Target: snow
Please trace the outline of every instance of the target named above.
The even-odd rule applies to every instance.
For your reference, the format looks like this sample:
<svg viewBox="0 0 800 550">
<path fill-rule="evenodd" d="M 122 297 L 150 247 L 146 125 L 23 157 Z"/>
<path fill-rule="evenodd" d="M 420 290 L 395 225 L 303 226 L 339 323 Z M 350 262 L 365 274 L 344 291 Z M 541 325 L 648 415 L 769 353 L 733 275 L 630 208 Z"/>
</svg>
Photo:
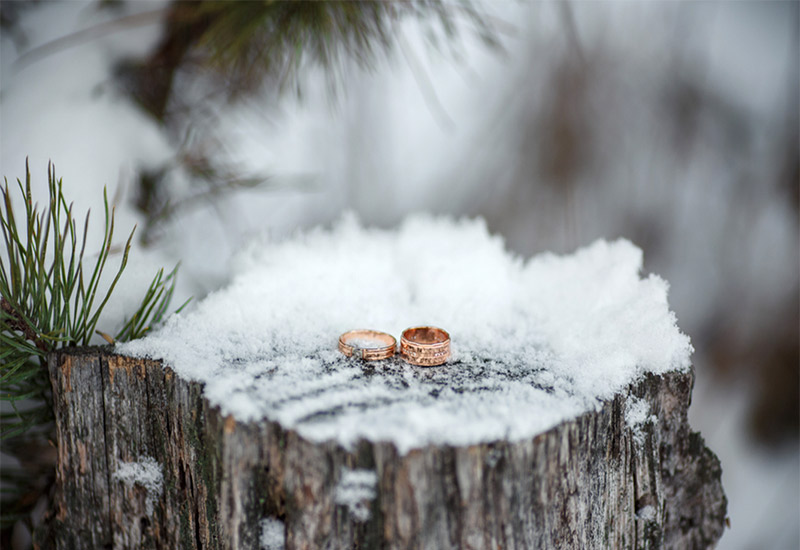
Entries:
<svg viewBox="0 0 800 550">
<path fill-rule="evenodd" d="M 134 485 L 139 485 L 146 489 L 146 512 L 148 516 L 152 516 L 153 512 L 153 506 L 156 498 L 161 496 L 163 489 L 163 475 L 161 466 L 154 458 L 145 456 L 141 458 L 136 462 L 119 462 L 117 469 L 111 477 L 116 480 L 121 481 L 130 489 Z"/>
<path fill-rule="evenodd" d="M 657 516 L 657 512 L 654 506 L 650 505 L 647 505 L 636 511 L 636 515 L 638 519 L 646 521 L 655 521 Z"/>
<path fill-rule="evenodd" d="M 596 406 L 645 373 L 689 368 L 691 347 L 688 337 L 680 332 L 667 305 L 667 282 L 654 275 L 641 278 L 642 252 L 628 241 L 599 241 L 566 257 L 543 253 L 526 261 L 505 251 L 502 239 L 489 233 L 483 221 L 425 217 L 410 218 L 394 232 L 364 228 L 352 217 L 346 217 L 329 230 L 318 229 L 282 242 L 253 244 L 237 262 L 237 274 L 229 287 L 208 296 L 195 310 L 172 318 L 164 327 L 144 339 L 118 346 L 118 353 L 162 359 L 182 377 L 206 383 L 205 394 L 213 405 L 243 421 L 270 418 L 312 440 L 335 440 L 348 448 L 360 439 L 394 442 L 401 453 L 430 443 L 464 445 L 506 438 L 525 439 Z M 346 358 L 337 350 L 338 335 L 355 327 L 368 327 L 398 336 L 404 328 L 425 324 L 440 326 L 451 333 L 452 357 L 442 368 L 415 367 L 396 359 L 366 364 L 359 359 Z"/>
<path fill-rule="evenodd" d="M 650 405 L 646 400 L 632 397 L 627 402 L 626 407 L 625 418 L 627 426 L 632 432 L 634 441 L 641 446 L 644 442 L 645 436 L 643 429 L 646 424 L 657 422 L 657 417 L 650 414 Z"/>
<path fill-rule="evenodd" d="M 281 520 L 270 517 L 260 520 L 261 535 L 260 536 L 260 546 L 261 550 L 283 550 L 285 546 L 285 525 Z"/>
<path fill-rule="evenodd" d="M 341 472 L 341 478 L 336 488 L 335 495 L 335 502 L 340 505 L 347 506 L 350 514 L 356 521 L 363 523 L 370 518 L 369 501 L 375 500 L 378 477 L 375 471 L 362 469 L 351 469 L 343 468 Z"/>
</svg>

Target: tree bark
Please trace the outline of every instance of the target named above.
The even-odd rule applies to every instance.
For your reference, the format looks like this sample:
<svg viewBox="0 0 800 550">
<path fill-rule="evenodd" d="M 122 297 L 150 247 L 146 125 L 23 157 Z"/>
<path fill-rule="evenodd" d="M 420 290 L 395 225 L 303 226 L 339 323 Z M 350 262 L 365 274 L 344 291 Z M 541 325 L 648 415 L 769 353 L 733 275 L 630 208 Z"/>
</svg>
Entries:
<svg viewBox="0 0 800 550">
<path fill-rule="evenodd" d="M 259 548 L 263 522 L 283 533 L 286 549 L 414 548 L 435 549 L 709 548 L 723 533 L 727 503 L 721 486 L 719 461 L 686 422 L 694 374 L 685 371 L 647 377 L 597 408 L 527 440 L 495 442 L 462 447 L 428 446 L 400 455 L 393 444 L 362 441 L 351 452 L 332 442 L 311 442 L 273 421 L 239 422 L 209 406 L 200 384 L 183 380 L 159 362 L 122 357 L 97 348 L 51 355 L 49 366 L 54 395 L 58 443 L 57 486 L 47 531 L 36 534 L 43 548 Z M 120 466 L 146 457 L 156 459 L 164 479 L 161 492 L 119 478 Z M 645 400 L 657 419 L 633 431 L 625 417 L 626 407 L 633 398 Z M 357 503 L 342 499 L 343 485 L 359 470 L 374 472 L 375 485 L 356 495 Z"/>
</svg>

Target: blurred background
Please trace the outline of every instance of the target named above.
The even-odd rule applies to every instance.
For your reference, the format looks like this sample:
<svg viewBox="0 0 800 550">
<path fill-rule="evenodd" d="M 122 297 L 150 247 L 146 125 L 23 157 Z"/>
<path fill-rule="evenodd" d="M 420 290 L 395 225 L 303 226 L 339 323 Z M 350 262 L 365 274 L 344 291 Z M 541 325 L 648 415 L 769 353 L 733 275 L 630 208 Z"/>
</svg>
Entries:
<svg viewBox="0 0 800 550">
<path fill-rule="evenodd" d="M 282 238 L 304 228 L 329 223 L 351 210 L 367 225 L 390 228 L 414 211 L 485 218 L 491 230 L 504 236 L 509 249 L 525 257 L 544 251 L 569 252 L 598 238 L 628 237 L 645 251 L 645 272 L 656 272 L 671 282 L 670 304 L 695 347 L 696 382 L 689 420 L 721 459 L 731 521 L 719 549 L 800 548 L 800 234 L 798 224 L 800 97 L 800 2 L 565 2 L 458 1 L 409 3 L 114 1 L 25 2 L 4 0 L 0 4 L 0 163 L 9 182 L 24 177 L 28 157 L 36 194 L 45 198 L 47 162 L 52 159 L 77 212 L 102 211 L 102 187 L 107 186 L 122 229 L 139 224 L 129 275 L 103 322 L 113 326 L 133 307 L 157 267 L 181 264 L 176 304 L 191 295 L 198 299 L 227 283 L 237 250 L 254 238 Z M 40 521 L 47 504 L 45 488 L 30 498 L 33 512 L 4 531 L 3 542 L 24 549 L 30 526 Z"/>
</svg>

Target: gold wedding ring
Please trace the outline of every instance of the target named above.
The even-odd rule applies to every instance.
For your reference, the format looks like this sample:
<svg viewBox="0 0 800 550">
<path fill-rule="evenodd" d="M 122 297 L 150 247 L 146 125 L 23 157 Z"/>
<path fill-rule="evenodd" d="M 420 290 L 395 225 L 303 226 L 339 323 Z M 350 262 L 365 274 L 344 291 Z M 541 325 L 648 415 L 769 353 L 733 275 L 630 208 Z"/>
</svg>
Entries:
<svg viewBox="0 0 800 550">
<path fill-rule="evenodd" d="M 445 363 L 450 356 L 450 335 L 442 329 L 429 326 L 407 328 L 401 335 L 400 352 L 403 359 L 412 364 L 422 366 L 436 366 Z"/>
<path fill-rule="evenodd" d="M 340 336 L 338 344 L 339 350 L 345 355 L 349 357 L 354 355 L 359 356 L 366 361 L 372 361 L 390 358 L 395 354 L 396 346 L 396 339 L 389 334 L 382 332 L 371 330 L 362 329 L 348 331 Z"/>
</svg>

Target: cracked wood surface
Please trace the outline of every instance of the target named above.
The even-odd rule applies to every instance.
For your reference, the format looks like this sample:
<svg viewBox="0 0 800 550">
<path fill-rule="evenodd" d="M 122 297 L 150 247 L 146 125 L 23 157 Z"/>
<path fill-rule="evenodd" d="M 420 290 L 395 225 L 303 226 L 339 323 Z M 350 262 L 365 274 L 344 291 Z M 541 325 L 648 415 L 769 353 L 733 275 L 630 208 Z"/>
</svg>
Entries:
<svg viewBox="0 0 800 550">
<path fill-rule="evenodd" d="M 49 366 L 54 395 L 59 453 L 55 501 L 46 530 L 36 534 L 40 548 L 225 548 L 259 548 L 260 520 L 274 517 L 284 522 L 286 549 L 415 548 L 424 549 L 711 548 L 722 534 L 726 511 L 719 461 L 687 423 L 693 376 L 689 371 L 647 377 L 602 406 L 525 441 L 503 441 L 460 447 L 429 445 L 400 456 L 393 444 L 362 441 L 350 451 L 333 442 L 312 442 L 272 421 L 240 423 L 210 407 L 199 384 L 181 379 L 159 362 L 118 356 L 97 347 L 51 355 Z M 336 488 L 348 468 L 376 471 L 375 498 L 364 502 L 370 515 L 364 522 L 336 499 Z M 154 500 L 152 516 L 146 513 L 146 488 L 113 479 L 119 463 L 136 461 L 151 456 L 162 465 L 163 493 Z M 643 425 L 638 438 L 625 421 L 625 409 L 629 399 L 645 399 L 658 421 Z"/>
</svg>

